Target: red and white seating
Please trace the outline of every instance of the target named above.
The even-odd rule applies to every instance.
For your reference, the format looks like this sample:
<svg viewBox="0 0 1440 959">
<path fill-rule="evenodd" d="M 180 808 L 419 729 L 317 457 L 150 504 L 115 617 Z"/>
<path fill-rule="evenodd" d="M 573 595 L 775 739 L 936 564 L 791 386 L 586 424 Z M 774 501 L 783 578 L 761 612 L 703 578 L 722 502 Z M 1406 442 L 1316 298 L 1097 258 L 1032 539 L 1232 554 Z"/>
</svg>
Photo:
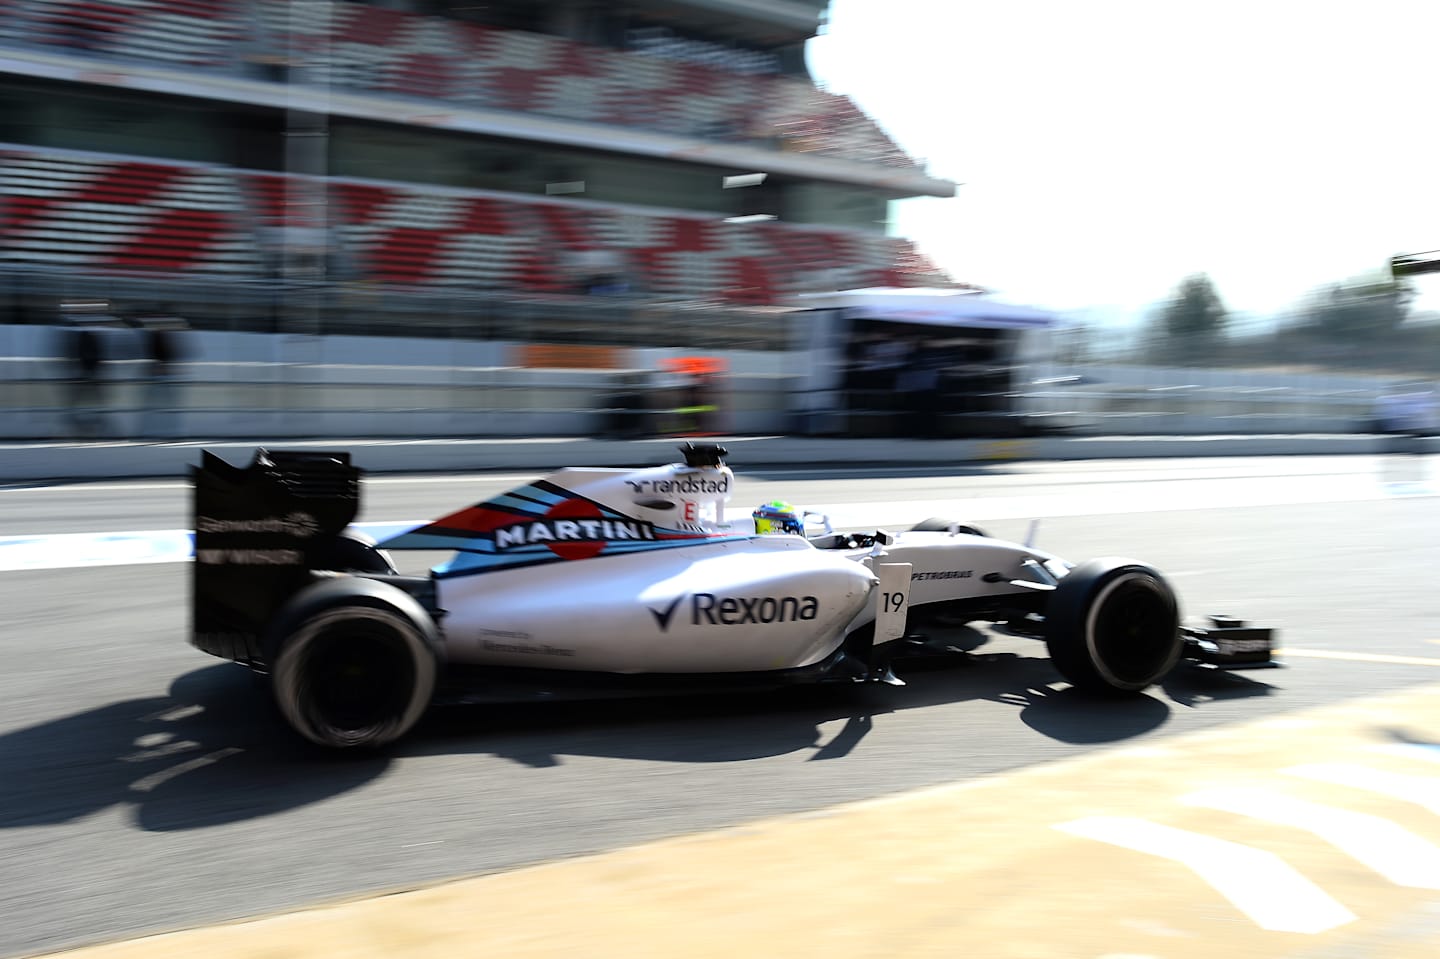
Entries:
<svg viewBox="0 0 1440 959">
<path fill-rule="evenodd" d="M 155 61 L 187 66 L 223 66 L 232 61 L 235 42 L 247 34 L 243 8 L 228 0 L 42 0 L 29 5 L 27 15 L 16 17 L 16 32 L 35 42 L 106 56 Z"/>
<path fill-rule="evenodd" d="M 342 181 L 333 184 L 332 209 L 338 232 L 350 252 L 359 258 L 364 276 L 377 282 L 407 285 L 458 285 L 491 288 L 518 287 L 523 261 L 534 251 L 535 237 L 515 234 L 511 228 L 511 203 L 484 196 L 416 187 Z"/>
<path fill-rule="evenodd" d="M 363 280 L 384 284 L 571 293 L 586 277 L 576 272 L 576 262 L 612 262 L 637 293 L 763 304 L 787 294 L 873 285 L 914 285 L 943 277 L 907 241 L 858 231 L 770 222 L 735 224 L 714 216 L 375 181 L 324 179 L 18 147 L 0 149 L 0 261 L 9 265 L 208 275 L 261 275 L 282 240 L 318 251 L 337 244 Z"/>
<path fill-rule="evenodd" d="M 149 271 L 196 274 L 245 274 L 257 269 L 253 240 L 241 217 L 242 201 L 231 173 L 220 169 L 78 155 L 6 150 L 0 153 L 0 237 L 0 257 L 5 263 L 115 271 Z"/>
<path fill-rule="evenodd" d="M 353 3 L 335 3 L 328 23 L 283 0 L 257 0 L 264 43 L 278 53 L 294 49 L 315 64 L 327 61 L 329 82 L 342 87 L 454 101 L 482 108 L 538 113 L 559 118 L 640 127 L 684 136 L 777 142 L 785 149 L 823 153 L 861 162 L 903 166 L 914 164 L 849 98 L 828 94 L 799 79 L 744 74 L 582 44 L 558 37 L 478 26 Z"/>
<path fill-rule="evenodd" d="M 462 103 L 477 107 L 536 113 L 565 119 L 632 126 L 685 136 L 757 141 L 869 163 L 903 166 L 914 164 L 851 100 L 823 92 L 800 79 L 744 74 L 582 44 L 552 36 L 484 27 L 357 3 L 316 4 L 274 0 L 31 0 L 8 11 L 7 30 L 24 39 L 93 55 L 164 62 L 176 66 L 232 67 L 246 59 L 292 64 L 301 82 L 325 82 L 343 88 Z"/>
</svg>

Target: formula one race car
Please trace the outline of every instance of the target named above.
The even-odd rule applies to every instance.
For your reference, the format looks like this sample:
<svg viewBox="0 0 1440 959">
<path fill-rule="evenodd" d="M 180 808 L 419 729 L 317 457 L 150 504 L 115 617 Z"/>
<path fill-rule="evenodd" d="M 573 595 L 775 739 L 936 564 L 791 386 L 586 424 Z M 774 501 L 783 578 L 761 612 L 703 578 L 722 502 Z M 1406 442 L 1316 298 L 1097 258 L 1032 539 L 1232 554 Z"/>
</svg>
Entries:
<svg viewBox="0 0 1440 959">
<path fill-rule="evenodd" d="M 360 471 L 345 453 L 259 450 L 248 467 L 234 467 L 207 451 L 192 470 L 195 541 L 192 587 L 193 645 L 268 674 L 280 711 L 300 735 L 328 747 L 380 746 L 406 734 L 436 698 L 491 702 L 665 694 L 820 683 L 901 682 L 891 668 L 906 652 L 934 652 L 924 632 L 927 622 L 989 622 L 1044 641 L 1059 674 L 1076 686 L 1099 692 L 1138 692 L 1165 678 L 1182 659 L 1217 669 L 1271 666 L 1273 631 L 1217 616 L 1206 630 L 1181 626 L 1177 596 L 1158 570 L 1132 560 L 1102 559 L 1076 566 L 1031 545 L 991 538 L 976 528 L 937 518 L 904 532 L 835 532 L 827 521 L 778 503 L 764 504 L 746 521 L 728 521 L 724 511 L 735 482 L 719 445 L 685 445 L 683 463 L 640 469 L 567 469 L 377 543 L 350 526 L 359 511 Z M 389 550 L 443 550 L 452 558 L 423 575 L 398 574 Z"/>
</svg>

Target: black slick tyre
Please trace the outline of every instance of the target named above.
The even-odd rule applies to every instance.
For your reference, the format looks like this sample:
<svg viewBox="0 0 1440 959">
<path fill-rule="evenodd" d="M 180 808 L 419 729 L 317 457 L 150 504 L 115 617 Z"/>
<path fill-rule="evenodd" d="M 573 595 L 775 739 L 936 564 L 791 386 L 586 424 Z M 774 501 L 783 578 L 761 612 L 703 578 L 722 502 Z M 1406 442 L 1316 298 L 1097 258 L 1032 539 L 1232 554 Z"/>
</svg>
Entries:
<svg viewBox="0 0 1440 959">
<path fill-rule="evenodd" d="M 312 742 L 330 748 L 375 748 L 391 743 L 408 732 L 422 716 L 432 700 L 440 667 L 440 640 L 435 622 L 412 596 L 387 583 L 350 575 L 322 579 L 300 591 L 278 612 L 265 646 L 272 690 L 281 713 L 295 731 Z"/>
<path fill-rule="evenodd" d="M 1070 570 L 1051 594 L 1044 613 L 1044 637 L 1052 661 L 1063 677 L 1076 687 L 1093 693 L 1139 692 L 1157 683 L 1173 670 L 1181 655 L 1183 643 L 1180 631 L 1179 603 L 1173 590 L 1157 570 L 1141 563 L 1120 559 L 1096 559 Z"/>
<path fill-rule="evenodd" d="M 395 574 L 397 570 L 389 553 L 377 548 L 375 539 L 367 534 L 352 527 L 347 527 L 334 537 L 316 546 L 310 557 L 309 564 L 312 569 L 343 572 Z"/>
<path fill-rule="evenodd" d="M 922 531 L 949 532 L 952 527 L 957 527 L 957 533 L 981 536 L 987 535 L 983 530 L 975 526 L 939 517 L 931 517 L 913 526 L 911 531 Z"/>
</svg>

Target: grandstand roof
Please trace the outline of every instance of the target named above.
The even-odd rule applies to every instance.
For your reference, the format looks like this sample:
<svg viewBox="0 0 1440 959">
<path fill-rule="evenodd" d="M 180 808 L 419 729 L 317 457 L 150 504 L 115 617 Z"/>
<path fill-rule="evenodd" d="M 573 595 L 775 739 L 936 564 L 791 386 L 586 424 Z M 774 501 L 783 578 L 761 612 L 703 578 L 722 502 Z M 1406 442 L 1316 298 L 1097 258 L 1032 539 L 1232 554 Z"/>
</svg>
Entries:
<svg viewBox="0 0 1440 959">
<path fill-rule="evenodd" d="M 816 309 L 844 308 L 852 312 L 857 318 L 942 326 L 1022 329 L 1053 327 L 1058 318 L 1055 314 L 1030 307 L 1002 302 L 978 293 L 962 290 L 882 287 L 795 296 L 793 300 L 798 306 Z"/>
<path fill-rule="evenodd" d="M 650 15 L 666 22 L 703 30 L 718 36 L 730 37 L 761 45 L 776 45 L 803 42 L 816 34 L 823 13 L 828 6 L 828 0 L 629 0 L 627 6 L 635 12 Z"/>
</svg>

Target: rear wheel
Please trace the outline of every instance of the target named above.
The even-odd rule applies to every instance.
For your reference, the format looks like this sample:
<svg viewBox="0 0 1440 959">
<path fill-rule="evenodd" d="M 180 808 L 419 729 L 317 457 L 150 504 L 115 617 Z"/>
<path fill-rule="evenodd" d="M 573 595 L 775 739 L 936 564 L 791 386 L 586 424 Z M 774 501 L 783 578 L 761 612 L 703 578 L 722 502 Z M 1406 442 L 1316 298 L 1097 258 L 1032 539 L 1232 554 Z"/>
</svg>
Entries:
<svg viewBox="0 0 1440 959">
<path fill-rule="evenodd" d="M 395 574 L 397 570 L 389 553 L 377 548 L 375 539 L 362 531 L 348 527 L 329 540 L 319 544 L 312 550 L 309 562 L 312 569 L 347 572 Z"/>
<path fill-rule="evenodd" d="M 1060 673 L 1077 688 L 1103 692 L 1133 692 L 1143 690 L 1164 678 L 1178 662 L 1182 649 L 1178 601 L 1171 587 L 1157 571 L 1146 565 L 1125 560 L 1093 560 L 1069 572 L 1050 596 L 1045 612 L 1044 633 L 1049 654 Z"/>
<path fill-rule="evenodd" d="M 320 581 L 299 593 L 280 611 L 267 650 L 272 687 L 279 709 L 293 729 L 312 742 L 331 748 L 379 747 L 397 739 L 409 731 L 424 713 L 434 692 L 440 663 L 438 630 L 431 618 L 410 595 L 388 584 L 362 578 L 344 577 Z"/>
<path fill-rule="evenodd" d="M 911 531 L 927 531 L 948 532 L 954 527 L 958 533 L 982 536 L 987 535 L 983 530 L 975 526 L 958 522 L 940 517 L 931 517 L 913 526 Z"/>
</svg>

